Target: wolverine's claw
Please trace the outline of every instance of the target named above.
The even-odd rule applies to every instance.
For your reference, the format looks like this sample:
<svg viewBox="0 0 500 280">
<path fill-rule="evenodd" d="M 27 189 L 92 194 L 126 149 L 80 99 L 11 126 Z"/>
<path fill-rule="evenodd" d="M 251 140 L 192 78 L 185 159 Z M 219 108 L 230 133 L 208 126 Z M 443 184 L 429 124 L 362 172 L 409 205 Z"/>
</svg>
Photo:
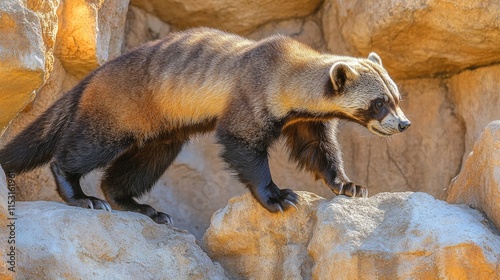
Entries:
<svg viewBox="0 0 500 280">
<path fill-rule="evenodd" d="M 287 199 L 285 199 L 284 202 L 290 205 L 296 209 L 297 211 L 299 210 L 296 204 L 291 201 Z"/>
<path fill-rule="evenodd" d="M 74 199 L 68 202 L 69 205 L 85 208 L 90 209 L 102 209 L 110 212 L 111 211 L 111 207 L 106 201 L 99 199 L 98 198 L 89 196 L 84 198 Z"/>
<path fill-rule="evenodd" d="M 341 183 L 340 185 L 340 189 L 339 190 L 338 195 L 342 195 L 344 190 L 344 184 Z"/>
<path fill-rule="evenodd" d="M 363 198 L 367 198 L 368 196 L 368 190 L 366 188 L 362 188 L 361 190 L 362 196 Z"/>
<path fill-rule="evenodd" d="M 282 209 L 281 205 L 277 204 L 276 206 L 281 213 L 282 214 L 284 214 L 283 207 Z"/>
</svg>

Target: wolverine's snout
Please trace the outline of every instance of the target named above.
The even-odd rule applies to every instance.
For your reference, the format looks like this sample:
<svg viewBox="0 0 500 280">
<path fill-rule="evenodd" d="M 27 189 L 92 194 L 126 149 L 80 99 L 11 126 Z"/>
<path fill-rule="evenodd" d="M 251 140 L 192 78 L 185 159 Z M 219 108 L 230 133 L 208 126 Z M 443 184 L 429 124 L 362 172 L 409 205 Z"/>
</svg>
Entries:
<svg viewBox="0 0 500 280">
<path fill-rule="evenodd" d="M 400 120 L 398 127 L 399 131 L 402 132 L 406 130 L 407 128 L 411 126 L 411 122 L 410 121 L 406 119 L 407 120 L 402 120 L 402 121 Z"/>
</svg>

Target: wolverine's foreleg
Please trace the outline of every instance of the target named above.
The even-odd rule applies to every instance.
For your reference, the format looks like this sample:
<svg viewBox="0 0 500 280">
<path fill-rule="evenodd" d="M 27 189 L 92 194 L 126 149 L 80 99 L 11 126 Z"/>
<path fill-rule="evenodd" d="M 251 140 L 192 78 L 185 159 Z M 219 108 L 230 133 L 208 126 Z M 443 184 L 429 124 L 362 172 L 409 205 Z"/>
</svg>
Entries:
<svg viewBox="0 0 500 280">
<path fill-rule="evenodd" d="M 221 154 L 222 158 L 226 161 L 231 169 L 237 172 L 238 177 L 241 182 L 247 186 L 251 193 L 261 205 L 271 212 L 276 212 L 285 210 L 293 206 L 295 207 L 298 201 L 298 195 L 289 189 L 279 189 L 273 181 L 270 172 L 267 155 L 267 147 L 256 147 L 236 137 L 232 136 L 227 132 L 219 130 L 218 135 L 219 143 L 223 145 L 223 150 Z"/>
<path fill-rule="evenodd" d="M 338 122 L 334 120 L 329 122 L 298 122 L 285 127 L 282 133 L 286 136 L 286 140 L 290 154 L 290 158 L 297 162 L 300 167 L 313 173 L 317 179 L 322 179 L 330 188 L 335 194 L 343 194 L 347 196 L 367 196 L 367 189 L 358 185 L 353 184 L 345 174 L 339 146 L 335 136 Z"/>
<path fill-rule="evenodd" d="M 102 182 L 101 187 L 107 199 L 114 208 L 130 211 L 138 212 L 148 216 L 156 222 L 162 224 L 164 223 L 173 224 L 171 217 L 165 213 L 159 212 L 149 205 L 145 204 L 139 204 L 134 198 L 140 196 L 151 189 L 182 149 L 183 142 L 173 142 L 169 143 L 157 142 L 152 141 L 141 146 L 135 145 L 117 158 L 106 170 Z"/>
</svg>

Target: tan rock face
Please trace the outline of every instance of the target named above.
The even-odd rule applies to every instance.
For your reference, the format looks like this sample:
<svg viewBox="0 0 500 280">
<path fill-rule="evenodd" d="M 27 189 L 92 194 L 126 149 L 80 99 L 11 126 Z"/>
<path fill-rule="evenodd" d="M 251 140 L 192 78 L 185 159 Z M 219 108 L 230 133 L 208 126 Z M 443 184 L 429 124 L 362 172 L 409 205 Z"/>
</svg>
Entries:
<svg viewBox="0 0 500 280">
<path fill-rule="evenodd" d="M 209 228 L 203 238 L 204 248 L 211 258 L 221 263 L 232 277 L 236 279 L 309 279 L 311 274 L 311 257 L 307 251 L 307 245 L 313 233 L 313 227 L 315 223 L 315 212 L 320 202 L 325 199 L 311 193 L 300 192 L 300 206 L 298 210 L 292 209 L 282 214 L 270 213 L 262 207 L 248 194 L 231 199 L 226 207 L 219 210 L 213 215 Z"/>
<path fill-rule="evenodd" d="M 41 29 L 42 36 L 45 47 L 45 67 L 46 79 L 48 78 L 53 68 L 54 60 L 54 50 L 56 37 L 58 29 L 58 25 L 57 10 L 60 4 L 60 0 L 29 0 L 25 1 L 27 6 L 30 10 L 34 11 L 40 21 Z"/>
<path fill-rule="evenodd" d="M 441 196 L 443 190 L 460 169 L 460 162 L 464 148 L 464 128 L 453 110 L 453 103 L 450 102 L 446 88 L 440 80 L 428 79 L 417 79 L 397 83 L 404 97 L 400 106 L 412 123 L 411 127 L 404 133 L 387 138 L 381 138 L 372 134 L 362 127 L 355 124 L 348 124 L 339 132 L 345 161 L 345 169 L 349 178 L 358 184 L 368 186 L 370 194 L 392 191 L 424 191 L 437 197 Z"/>
<path fill-rule="evenodd" d="M 6 143 L 19 133 L 40 115 L 61 96 L 67 87 L 63 84 L 65 80 L 73 80 L 65 72 L 60 61 L 56 58 L 53 68 L 52 74 L 44 85 L 39 91 L 37 96 L 30 106 L 30 109 L 20 113 L 12 122 L 1 139 L 2 143 Z M 55 189 L 55 185 L 52 174 L 47 166 L 34 170 L 16 177 L 16 182 L 18 186 L 17 195 L 17 200 L 56 200 L 61 201 Z"/>
<path fill-rule="evenodd" d="M 453 94 L 453 102 L 455 105 L 455 111 L 465 124 L 466 128 L 465 141 L 465 150 L 463 163 L 472 149 L 474 143 L 478 140 L 486 125 L 491 121 L 500 119 L 500 95 L 498 90 L 500 87 L 500 65 L 488 67 L 484 67 L 469 71 L 465 71 L 452 77 L 446 81 L 447 86 Z"/>
<path fill-rule="evenodd" d="M 274 21 L 258 28 L 256 31 L 248 35 L 249 38 L 258 40 L 277 34 L 288 36 L 308 45 L 318 50 L 324 49 L 324 41 L 321 32 L 321 28 L 314 17 L 309 17 L 305 19 L 293 19 L 276 22 Z"/>
<path fill-rule="evenodd" d="M 385 66 L 393 72 L 396 77 L 427 77 L 442 73 L 454 73 L 472 66 L 488 65 L 494 62 L 500 62 L 500 20 L 498 13 L 500 2 L 496 1 L 440 1 L 436 0 L 392 1 L 388 0 L 378 1 L 376 5 L 369 1 L 343 1 L 331 0 L 324 6 L 323 21 L 325 39 L 330 50 L 344 50 L 351 54 L 360 54 L 365 55 L 374 50 L 385 59 Z"/>
<path fill-rule="evenodd" d="M 481 209 L 495 224 L 500 229 L 500 126 L 500 121 L 495 121 L 488 124 L 480 138 L 476 143 L 473 150 L 469 155 L 459 175 L 454 180 L 447 191 L 447 195 L 446 202 L 453 203 L 467 204 L 474 208 Z"/>
<path fill-rule="evenodd" d="M 196 26 L 201 26 L 216 27 L 220 29 L 243 34 L 247 34 L 253 30 L 258 26 L 273 20 L 281 20 L 305 16 L 315 11 L 320 3 L 320 0 L 290 1 L 283 0 L 275 1 L 269 0 L 247 1 L 235 1 L 231 0 L 213 1 L 155 0 L 132 0 L 131 4 L 156 15 L 164 21 L 180 28 L 184 28 Z"/>
<path fill-rule="evenodd" d="M 422 279 L 434 278 L 438 275 L 447 279 L 465 278 L 500 279 L 500 236 L 496 235 L 479 212 L 465 207 L 449 205 L 426 194 L 425 193 L 383 193 L 367 199 L 355 199 L 340 197 L 327 201 L 306 193 L 301 193 L 301 208 L 287 212 L 283 215 L 261 211 L 249 194 L 230 200 L 229 204 L 214 215 L 203 240 L 208 255 L 222 264 L 231 277 L 238 279 L 380 279 L 406 279 L 418 276 Z"/>
<path fill-rule="evenodd" d="M 57 34 L 56 56 L 61 60 L 66 70 L 73 75 L 81 78 L 91 71 L 105 62 L 121 54 L 121 50 L 124 36 L 124 25 L 128 8 L 128 0 L 123 1 L 117 0 L 106 1 L 98 0 L 62 0 L 57 13 L 59 19 L 59 30 Z"/>
<path fill-rule="evenodd" d="M 170 32 L 171 28 L 170 26 L 156 17 L 134 6 L 129 6 L 128 9 L 125 25 L 125 37 L 122 49 L 124 51 L 129 50 L 142 44 L 145 42 L 163 38 Z"/>
<path fill-rule="evenodd" d="M 0 3 L 0 37 L 1 38 L 0 49 L 0 137 L 8 124 L 16 114 L 24 108 L 35 97 L 35 92 L 45 81 L 46 58 L 45 48 L 42 33 L 42 28 L 36 14 L 25 6 L 23 1 L 13 0 L 7 0 Z"/>
<path fill-rule="evenodd" d="M 166 226 L 156 224 L 148 218 L 136 213 L 116 211 L 109 212 L 71 207 L 56 202 L 23 202 L 18 204 L 18 224 L 21 229 L 17 233 L 17 240 L 19 267 L 17 275 L 19 279 L 179 279 L 226 279 L 224 272 L 220 265 L 212 262 L 196 243 L 192 235 Z"/>
</svg>

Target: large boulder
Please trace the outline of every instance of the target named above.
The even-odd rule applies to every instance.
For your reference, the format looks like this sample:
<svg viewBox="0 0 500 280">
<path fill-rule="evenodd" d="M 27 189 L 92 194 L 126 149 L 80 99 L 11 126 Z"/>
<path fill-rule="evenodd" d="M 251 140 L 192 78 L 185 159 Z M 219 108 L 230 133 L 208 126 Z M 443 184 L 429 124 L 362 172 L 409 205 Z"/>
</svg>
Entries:
<svg viewBox="0 0 500 280">
<path fill-rule="evenodd" d="M 447 196 L 446 200 L 450 203 L 457 203 L 466 204 L 485 212 L 487 216 L 491 218 L 498 228 L 500 228 L 500 130 L 500 121 L 495 121 L 488 124 L 480 138 L 474 146 L 473 150 L 469 155 L 459 175 L 453 181 L 447 191 Z"/>
<path fill-rule="evenodd" d="M 271 21 L 302 17 L 312 13 L 316 10 L 321 2 L 320 0 L 307 0 L 303 1 L 293 0 L 259 0 L 255 1 L 229 0 L 207 0 L 203 1 L 177 0 L 131 0 L 131 4 L 141 8 L 148 12 L 156 15 L 164 21 L 180 28 L 186 28 L 196 26 L 207 26 L 238 33 L 247 34 L 259 26 Z"/>
<path fill-rule="evenodd" d="M 500 18 L 497 13 L 500 8 L 500 1 L 451 1 L 429 0 L 396 1 L 386 0 L 379 1 L 375 4 L 369 1 L 353 0 L 346 1 L 330 0 L 325 3 L 323 11 L 323 23 L 325 39 L 330 50 L 336 52 L 346 52 L 352 55 L 365 55 L 374 50 L 383 57 L 385 66 L 393 72 L 396 77 L 428 77 L 443 73 L 455 73 L 467 68 L 487 65 L 500 62 Z"/>
<path fill-rule="evenodd" d="M 55 50 L 56 55 L 62 62 L 66 70 L 73 75 L 80 78 L 84 76 L 92 70 L 109 60 L 121 54 L 124 35 L 124 29 L 129 0 L 110 0 L 106 1 L 88 0 L 61 0 L 61 4 L 56 12 L 59 19 L 59 30 L 57 34 L 57 42 Z"/>
<path fill-rule="evenodd" d="M 15 0 L 0 1 L 0 46 L 0 137 L 8 124 L 16 115 L 20 111 L 34 98 L 36 90 L 45 82 L 46 71 L 46 51 L 43 38 L 42 26 L 36 14 L 25 5 L 25 1 Z"/>
<path fill-rule="evenodd" d="M 67 206 L 59 203 L 37 201 L 39 202 L 19 202 L 17 208 L 17 230 L 16 243 L 19 264 L 17 275 L 19 279 L 185 279 L 227 279 L 220 265 L 211 261 L 197 244 L 194 236 L 164 225 L 158 225 L 144 215 L 130 212 L 93 210 Z"/>
<path fill-rule="evenodd" d="M 471 151 L 474 144 L 479 138 L 485 127 L 489 122 L 500 119 L 500 95 L 498 90 L 500 86 L 500 64 L 471 70 L 467 70 L 453 76 L 446 81 L 447 86 L 452 95 L 452 99 L 457 116 L 463 120 L 466 129 L 465 140 L 465 151 L 463 161 L 464 163 L 467 156 Z"/>
<path fill-rule="evenodd" d="M 445 279 L 500 279 L 500 236 L 481 213 L 468 207 L 451 205 L 423 193 L 383 193 L 367 199 L 356 199 L 341 197 L 328 201 L 308 193 L 300 193 L 300 205 L 297 210 L 292 209 L 282 214 L 270 213 L 263 209 L 249 194 L 231 199 L 228 205 L 215 213 L 203 240 L 204 248 L 212 259 L 221 263 L 231 277 L 235 279 L 394 279 L 430 279 L 438 277 Z"/>
</svg>

